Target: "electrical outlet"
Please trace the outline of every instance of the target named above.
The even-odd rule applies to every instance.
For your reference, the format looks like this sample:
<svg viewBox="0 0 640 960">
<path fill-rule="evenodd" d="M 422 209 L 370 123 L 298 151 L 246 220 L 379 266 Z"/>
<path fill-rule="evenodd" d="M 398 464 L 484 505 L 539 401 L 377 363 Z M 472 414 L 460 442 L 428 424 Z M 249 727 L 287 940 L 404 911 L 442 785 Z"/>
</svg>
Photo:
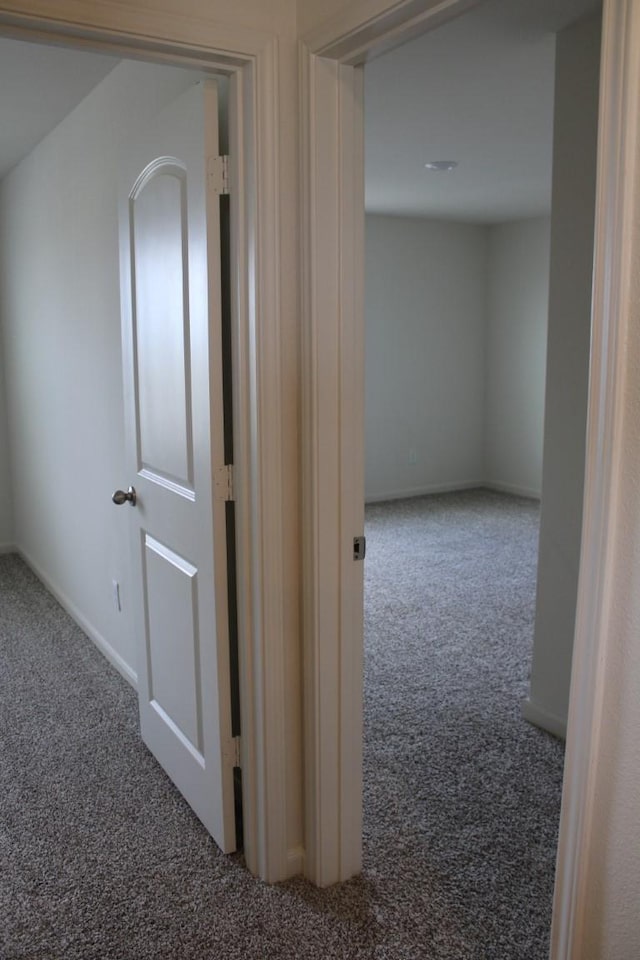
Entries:
<svg viewBox="0 0 640 960">
<path fill-rule="evenodd" d="M 115 606 L 117 611 L 121 613 L 122 606 L 121 608 L 120 586 L 117 580 L 112 581 L 113 590 L 113 594 Z"/>
<path fill-rule="evenodd" d="M 417 449 L 414 447 L 410 447 L 408 453 L 408 461 L 409 465 L 414 465 L 418 463 Z"/>
</svg>

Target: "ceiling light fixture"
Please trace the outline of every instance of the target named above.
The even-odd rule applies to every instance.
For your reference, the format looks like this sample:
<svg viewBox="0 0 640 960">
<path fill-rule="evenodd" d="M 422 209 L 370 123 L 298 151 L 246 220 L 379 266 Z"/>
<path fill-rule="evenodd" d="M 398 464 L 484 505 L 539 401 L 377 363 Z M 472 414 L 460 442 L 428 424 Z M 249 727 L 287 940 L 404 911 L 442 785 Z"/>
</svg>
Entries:
<svg viewBox="0 0 640 960">
<path fill-rule="evenodd" d="M 458 161 L 448 160 L 440 160 L 424 163 L 425 169 L 432 171 L 446 171 L 448 172 L 454 170 L 458 165 Z"/>
</svg>

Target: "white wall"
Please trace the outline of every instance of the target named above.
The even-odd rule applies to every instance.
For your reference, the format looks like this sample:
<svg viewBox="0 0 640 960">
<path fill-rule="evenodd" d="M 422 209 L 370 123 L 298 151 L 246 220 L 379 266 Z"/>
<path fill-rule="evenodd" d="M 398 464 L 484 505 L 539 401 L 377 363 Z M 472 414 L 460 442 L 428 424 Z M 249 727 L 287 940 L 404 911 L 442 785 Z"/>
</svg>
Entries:
<svg viewBox="0 0 640 960">
<path fill-rule="evenodd" d="M 549 282 L 550 218 L 537 218 L 490 227 L 489 232 L 487 315 L 487 349 L 485 431 L 485 481 L 504 490 L 540 497 L 542 483 L 542 461 Z"/>
<path fill-rule="evenodd" d="M 581 536 L 590 335 L 600 44 L 600 19 L 591 19 L 568 28 L 558 34 L 557 44 L 551 237 L 551 260 L 543 484 L 535 635 L 529 700 L 524 704 L 524 715 L 558 733 L 566 725 L 568 707 Z"/>
<path fill-rule="evenodd" d="M 544 218 L 488 227 L 397 217 L 370 215 L 366 216 L 365 315 L 366 332 L 365 403 L 366 500 L 412 495 L 485 483 L 524 495 L 539 496 L 541 488 L 549 266 L 550 219 Z"/>
<path fill-rule="evenodd" d="M 131 577 L 126 513 L 111 504 L 112 490 L 129 484 L 124 464 L 117 207 L 118 148 L 135 129 L 140 117 L 158 108 L 195 80 L 185 71 L 124 61 L 0 184 L 0 281 L 14 497 L 15 542 L 43 577 L 76 613 L 88 631 L 120 661 L 135 672 L 135 651 L 129 588 Z M 122 612 L 118 614 L 113 598 L 112 580 L 121 584 Z"/>
<path fill-rule="evenodd" d="M 485 367 L 486 229 L 480 226 L 383 216 L 366 216 L 365 369 L 365 415 L 366 499 L 370 500 L 412 495 L 435 490 L 476 484 L 483 479 L 483 424 Z"/>
<path fill-rule="evenodd" d="M 8 423 L 6 409 L 6 397 L 4 377 L 4 358 L 0 340 L 0 552 L 11 547 L 14 542 L 13 519 L 13 507 L 10 468 L 10 457 L 8 433 Z"/>
<path fill-rule="evenodd" d="M 297 0 L 298 31 L 302 38 L 306 33 L 320 28 L 324 29 L 327 23 L 331 24 L 338 18 L 342 24 L 344 18 L 348 17 L 351 24 L 358 27 L 367 22 L 367 20 L 393 7 L 398 7 L 398 0 L 366 0 L 366 4 L 361 0 Z M 440 0 L 422 0 L 421 8 L 425 8 L 439 5 Z M 469 6 L 482 0 L 468 0 Z"/>
</svg>

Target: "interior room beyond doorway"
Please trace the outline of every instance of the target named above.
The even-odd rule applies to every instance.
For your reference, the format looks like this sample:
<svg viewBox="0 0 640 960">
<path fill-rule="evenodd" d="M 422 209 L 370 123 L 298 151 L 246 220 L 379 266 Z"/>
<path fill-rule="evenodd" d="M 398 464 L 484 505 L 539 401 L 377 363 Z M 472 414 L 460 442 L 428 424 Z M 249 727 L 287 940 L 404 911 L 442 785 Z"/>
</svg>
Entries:
<svg viewBox="0 0 640 960">
<path fill-rule="evenodd" d="M 365 573 L 365 821 L 365 846 L 382 842 L 377 817 L 397 802 L 424 850 L 461 891 L 489 946 L 501 929 L 513 956 L 547 956 L 562 779 L 563 744 L 523 718 L 562 738 L 566 725 L 579 555 L 589 352 L 600 28 L 593 4 L 557 10 L 553 24 L 542 6 L 492 2 L 367 64 L 365 71 L 365 344 L 365 490 L 369 565 Z M 492 830 L 507 838 L 515 809 L 523 819 L 513 832 L 535 846 L 535 864 L 525 858 L 509 884 L 501 885 L 517 857 L 516 844 L 491 842 Z M 534 895 L 544 909 L 519 944 L 506 919 L 491 934 L 492 916 L 517 916 Z M 535 770 L 543 754 L 535 787 L 516 800 L 519 765 Z M 475 913 L 473 890 L 486 881 L 496 898 Z M 504 781 L 490 774 L 493 736 L 505 768 Z M 456 860 L 460 835 L 468 852 Z M 504 804 L 490 794 L 497 781 Z"/>
</svg>

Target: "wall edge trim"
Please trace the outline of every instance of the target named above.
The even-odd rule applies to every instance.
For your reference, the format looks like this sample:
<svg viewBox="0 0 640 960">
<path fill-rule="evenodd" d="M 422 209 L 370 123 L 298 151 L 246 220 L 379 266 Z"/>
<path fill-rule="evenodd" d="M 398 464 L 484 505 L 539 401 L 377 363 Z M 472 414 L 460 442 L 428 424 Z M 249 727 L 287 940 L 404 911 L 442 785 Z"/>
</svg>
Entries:
<svg viewBox="0 0 640 960">
<path fill-rule="evenodd" d="M 365 495 L 365 504 L 371 504 L 402 499 L 407 499 L 435 494 L 484 488 L 486 484 L 481 480 L 475 481 L 453 481 L 431 484 L 427 484 L 400 490 L 379 492 Z"/>
<path fill-rule="evenodd" d="M 542 500 L 542 494 L 540 490 L 536 490 L 516 484 L 511 484 L 492 481 L 484 481 L 481 485 L 486 489 L 501 493 L 505 493 L 538 501 Z"/>
<path fill-rule="evenodd" d="M 524 719 L 528 722 L 563 740 L 566 740 L 567 720 L 553 714 L 537 703 L 530 698 L 526 698 L 521 703 L 521 712 Z"/>
<path fill-rule="evenodd" d="M 17 547 L 15 551 L 32 571 L 42 584 L 99 650 L 110 663 L 130 685 L 137 692 L 137 673 L 82 613 L 78 608 L 66 595 L 43 571 L 37 562 L 21 547 Z"/>
<path fill-rule="evenodd" d="M 541 493 L 526 487 L 483 480 L 473 480 L 469 481 L 450 481 L 441 483 L 427 484 L 406 489 L 365 494 L 365 504 L 373 504 L 402 499 L 409 499 L 417 497 L 460 491 L 476 490 L 484 490 L 516 496 L 537 501 L 541 501 Z"/>
</svg>

